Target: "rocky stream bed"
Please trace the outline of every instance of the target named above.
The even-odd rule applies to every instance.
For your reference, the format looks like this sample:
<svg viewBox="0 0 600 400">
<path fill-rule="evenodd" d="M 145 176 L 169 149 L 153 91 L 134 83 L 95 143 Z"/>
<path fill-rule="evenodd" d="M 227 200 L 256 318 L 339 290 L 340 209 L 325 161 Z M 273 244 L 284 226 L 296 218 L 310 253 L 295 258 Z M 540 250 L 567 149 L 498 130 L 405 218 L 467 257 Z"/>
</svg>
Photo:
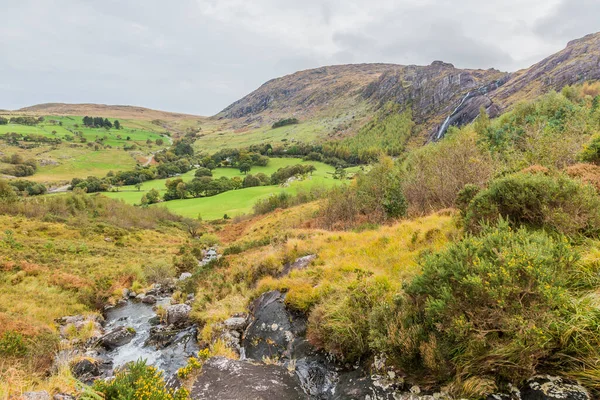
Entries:
<svg viewBox="0 0 600 400">
<path fill-rule="evenodd" d="M 238 400 L 297 399 L 337 400 L 348 399 L 385 400 L 435 400 L 452 399 L 443 391 L 426 393 L 417 386 L 405 383 L 401 372 L 386 366 L 385 358 L 376 356 L 372 365 L 343 365 L 313 347 L 306 339 L 307 320 L 302 316 L 286 308 L 284 292 L 272 291 L 263 294 L 251 304 L 247 313 L 234 315 L 218 326 L 219 338 L 240 356 L 237 360 L 220 357 L 209 358 L 204 364 L 201 372 L 192 384 L 190 395 L 192 399 Z M 105 310 L 104 318 L 96 316 L 71 316 L 60 319 L 61 331 L 66 341 L 69 331 L 93 328 L 92 338 L 60 353 L 57 358 L 72 359 L 72 372 L 82 381 L 90 383 L 97 379 L 110 379 L 115 370 L 130 362 L 141 358 L 164 371 L 169 386 L 180 385 L 175 371 L 186 365 L 188 358 L 197 354 L 200 349 L 197 339 L 198 326 L 189 318 L 193 296 L 189 297 L 185 303 L 177 303 L 171 298 L 174 285 L 154 285 L 149 291 L 139 294 L 126 291 L 118 304 Z M 592 398 L 586 389 L 576 383 L 549 376 L 536 376 L 529 379 L 524 386 L 504 394 L 490 394 L 486 400 L 588 400 Z M 307 266 L 313 257 L 308 255 L 285 267 L 284 273 Z M 48 400 L 50 396 L 44 392 L 31 392 L 23 397 L 30 399 Z M 55 400 L 66 400 L 69 396 L 55 395 Z M 160 317 L 155 312 L 162 309 Z M 189 278 L 186 274 L 179 279 Z"/>
</svg>

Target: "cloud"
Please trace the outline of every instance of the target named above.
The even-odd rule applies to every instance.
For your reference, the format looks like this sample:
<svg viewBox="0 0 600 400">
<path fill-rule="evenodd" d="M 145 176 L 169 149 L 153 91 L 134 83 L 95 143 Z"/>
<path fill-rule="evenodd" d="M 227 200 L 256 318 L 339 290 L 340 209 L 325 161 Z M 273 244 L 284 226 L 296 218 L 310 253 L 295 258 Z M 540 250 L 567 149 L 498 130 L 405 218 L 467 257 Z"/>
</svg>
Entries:
<svg viewBox="0 0 600 400">
<path fill-rule="evenodd" d="M 562 0 L 549 15 L 539 20 L 535 27 L 535 32 L 542 37 L 556 39 L 562 41 L 567 41 L 578 38 L 587 34 L 600 31 L 600 2 L 597 0 Z"/>
<path fill-rule="evenodd" d="M 3 89 L 0 108 L 12 109 L 42 102 L 87 102 L 130 104 L 175 111 L 212 115 L 268 80 L 298 70 L 339 63 L 380 62 L 411 64 L 427 64 L 436 59 L 454 63 L 457 67 L 515 69 L 524 67 L 564 47 L 564 42 L 595 29 L 593 18 L 599 11 L 594 1 L 576 0 L 578 7 L 570 7 L 566 0 L 403 0 L 190 0 L 166 3 L 159 0 L 53 0 L 4 0 L 3 5 L 3 22 L 0 26 L 0 47 L 3 51 L 0 67 L 0 85 Z M 577 17 L 586 22 L 577 25 Z"/>
</svg>

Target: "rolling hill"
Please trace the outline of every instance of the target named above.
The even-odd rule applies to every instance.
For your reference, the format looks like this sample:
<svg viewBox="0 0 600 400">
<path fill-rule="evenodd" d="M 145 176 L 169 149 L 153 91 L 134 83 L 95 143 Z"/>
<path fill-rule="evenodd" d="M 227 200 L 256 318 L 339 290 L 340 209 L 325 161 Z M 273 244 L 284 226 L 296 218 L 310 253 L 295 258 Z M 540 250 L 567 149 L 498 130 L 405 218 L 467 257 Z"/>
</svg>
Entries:
<svg viewBox="0 0 600 400">
<path fill-rule="evenodd" d="M 600 32 L 569 42 L 565 49 L 528 68 L 512 73 L 505 73 L 494 69 L 482 70 L 459 69 L 448 63 L 437 61 L 427 66 L 380 64 L 343 65 L 324 67 L 303 71 L 268 81 L 256 90 L 224 109 L 215 117 L 234 121 L 236 129 L 255 128 L 292 116 L 304 120 L 320 119 L 342 114 L 364 116 L 366 110 L 373 111 L 390 101 L 400 104 L 403 109 L 411 108 L 415 122 L 425 128 L 420 132 L 432 139 L 439 139 L 450 125 L 463 125 L 471 121 L 478 115 L 480 106 L 484 106 L 492 117 L 504 112 L 519 101 L 534 98 L 550 90 L 559 90 L 565 86 L 588 80 L 600 79 Z M 353 123 L 348 132 L 354 132 L 361 123 Z"/>
</svg>

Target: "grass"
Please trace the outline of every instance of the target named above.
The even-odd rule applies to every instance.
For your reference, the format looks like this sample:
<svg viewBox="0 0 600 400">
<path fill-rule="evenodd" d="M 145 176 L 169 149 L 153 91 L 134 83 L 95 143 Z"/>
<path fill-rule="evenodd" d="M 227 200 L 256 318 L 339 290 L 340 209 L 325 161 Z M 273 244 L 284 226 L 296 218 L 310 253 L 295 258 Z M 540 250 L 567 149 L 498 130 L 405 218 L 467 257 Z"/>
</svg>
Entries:
<svg viewBox="0 0 600 400">
<path fill-rule="evenodd" d="M 99 128 L 99 129 L 83 127 L 82 117 L 68 116 L 46 116 L 44 122 L 35 126 L 15 125 L 17 124 L 0 125 L 0 135 L 11 132 L 41 135 L 47 137 L 56 137 L 64 140 L 61 144 L 52 146 L 44 145 L 27 149 L 2 144 L 2 152 L 6 154 L 19 153 L 25 158 L 33 158 L 51 164 L 40 167 L 34 176 L 27 178 L 35 181 L 48 183 L 69 181 L 74 177 L 84 178 L 90 176 L 104 177 L 109 171 L 124 170 L 132 169 L 138 162 L 144 162 L 148 153 L 158 150 L 169 145 L 169 138 L 164 136 L 165 129 L 148 121 L 128 120 L 120 120 L 122 126 L 121 130 Z M 86 145 L 105 136 L 104 144 L 112 147 L 95 150 Z M 66 135 L 74 136 L 73 131 L 81 131 L 87 143 L 82 143 L 80 138 L 76 137 L 70 142 L 65 140 Z M 126 152 L 122 150 L 123 146 L 136 144 L 138 149 Z M 155 141 L 163 137 L 164 145 L 156 146 Z M 152 145 L 145 144 L 148 139 L 152 141 Z"/>
<path fill-rule="evenodd" d="M 217 120 L 207 120 L 202 126 L 201 137 L 194 143 L 195 150 L 211 153 L 228 148 L 244 148 L 255 144 L 268 143 L 273 145 L 297 142 L 309 143 L 314 142 L 322 142 L 328 139 L 337 138 L 346 135 L 348 130 L 355 130 L 360 125 L 367 114 L 368 106 L 365 102 L 348 108 L 338 104 L 316 116 L 310 115 L 305 118 L 299 118 L 301 123 L 272 129 L 270 123 L 266 123 L 262 126 L 257 126 L 250 124 L 237 128 Z"/>
<path fill-rule="evenodd" d="M 334 168 L 326 164 L 318 162 L 306 162 L 296 158 L 273 158 L 266 167 L 253 167 L 251 174 L 255 174 L 260 172 L 270 175 L 278 169 L 283 167 L 300 163 L 314 165 L 317 169 L 309 179 L 292 183 L 289 187 L 271 186 L 252 187 L 223 193 L 212 197 L 178 200 L 161 203 L 173 212 L 188 217 L 196 217 L 200 214 L 203 219 L 209 220 L 222 218 L 225 213 L 231 217 L 250 213 L 256 201 L 277 193 L 284 191 L 294 194 L 301 190 L 309 190 L 314 187 L 330 187 L 341 182 L 332 178 Z M 118 192 L 112 192 L 104 193 L 109 197 L 122 200 L 130 204 L 138 204 L 144 192 L 154 189 L 164 191 L 166 179 L 145 182 L 139 192 L 132 186 L 125 186 Z M 229 178 L 236 177 L 244 178 L 244 175 L 234 168 L 218 168 L 213 171 L 213 178 L 224 176 Z M 191 171 L 181 176 L 186 181 L 193 179 L 195 171 Z"/>
<path fill-rule="evenodd" d="M 66 135 L 74 136 L 73 131 L 81 131 L 82 135 L 88 142 L 92 142 L 99 138 L 106 137 L 104 143 L 114 147 L 134 143 L 144 147 L 147 139 L 154 141 L 162 136 L 163 131 L 158 126 L 142 124 L 138 121 L 132 120 L 120 120 L 122 125 L 122 129 L 89 128 L 84 126 L 82 121 L 83 117 L 69 116 L 45 116 L 45 121 L 35 126 L 29 126 L 13 124 L 0 125 L 0 134 L 15 132 L 21 134 L 35 134 L 47 137 L 53 137 L 60 138 L 64 140 Z M 78 137 L 73 142 L 79 142 Z M 113 123 L 114 119 L 109 118 Z M 125 139 L 130 136 L 130 140 Z M 55 130 L 56 134 L 51 133 Z M 58 123 L 62 122 L 62 126 Z"/>
<path fill-rule="evenodd" d="M 0 323 L 0 338 L 6 332 L 15 331 L 24 335 L 28 353 L 22 358 L 0 357 L 0 398 L 4 399 L 27 390 L 47 390 L 53 394 L 57 389 L 56 380 L 61 378 L 60 374 L 48 378 L 46 373 L 50 367 L 58 345 L 58 328 L 54 320 L 60 317 L 90 312 L 121 295 L 123 288 L 148 284 L 146 266 L 157 263 L 170 264 L 174 256 L 188 238 L 182 230 L 160 225 L 156 229 L 120 228 L 94 218 L 79 218 L 68 223 L 54 222 L 45 222 L 40 218 L 0 215 Z M 73 390 L 75 381 L 69 379 L 59 386 Z M 83 328 L 78 337 L 83 338 L 91 332 Z"/>
<path fill-rule="evenodd" d="M 196 318 L 207 323 L 202 333 L 204 339 L 211 337 L 216 323 L 236 312 L 243 311 L 250 301 L 266 291 L 275 289 L 287 292 L 286 302 L 292 308 L 308 313 L 320 304 L 330 302 L 335 303 L 347 296 L 351 288 L 355 286 L 361 275 L 370 281 L 384 281 L 389 287 L 389 296 L 400 290 L 403 283 L 420 272 L 416 261 L 423 251 L 440 249 L 454 237 L 459 236 L 452 215 L 439 214 L 360 232 L 332 232 L 299 228 L 308 222 L 318 207 L 318 203 L 310 203 L 227 226 L 219 234 L 225 244 L 231 245 L 251 240 L 279 237 L 288 238 L 283 244 L 274 239 L 273 244 L 251 249 L 239 254 L 227 257 L 227 266 L 216 272 L 219 277 L 212 280 L 219 284 L 203 283 L 199 285 L 193 312 Z M 317 259 L 312 265 L 303 270 L 294 271 L 285 277 L 274 278 L 286 263 L 308 254 L 317 254 Z M 346 327 L 352 329 L 354 325 L 350 324 Z"/>
</svg>

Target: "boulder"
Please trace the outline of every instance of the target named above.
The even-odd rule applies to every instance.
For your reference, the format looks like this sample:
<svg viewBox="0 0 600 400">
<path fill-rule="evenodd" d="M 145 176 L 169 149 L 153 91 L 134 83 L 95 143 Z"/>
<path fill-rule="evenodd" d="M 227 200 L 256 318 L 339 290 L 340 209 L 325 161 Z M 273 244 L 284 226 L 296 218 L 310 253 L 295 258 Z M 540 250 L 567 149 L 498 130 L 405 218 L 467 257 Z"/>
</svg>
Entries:
<svg viewBox="0 0 600 400">
<path fill-rule="evenodd" d="M 202 367 L 202 372 L 193 384 L 190 394 L 190 398 L 196 400 L 211 400 L 215 399 L 224 400 L 237 400 L 242 399 L 263 400 L 280 399 L 293 400 L 308 399 L 308 397 L 302 390 L 297 379 L 284 368 L 276 365 L 254 364 L 237 360 L 232 360 L 222 357 L 214 357 L 207 360 Z"/>
<path fill-rule="evenodd" d="M 294 337 L 292 324 L 290 315 L 284 304 L 284 296 L 278 291 L 273 291 L 262 294 L 251 306 L 250 323 L 246 329 L 242 341 L 242 345 L 245 350 L 245 357 L 261 361 L 265 358 L 278 359 L 289 353 L 289 347 Z"/>
<path fill-rule="evenodd" d="M 188 272 L 184 272 L 180 275 L 179 280 L 180 281 L 182 281 L 188 279 L 192 277 L 192 274 Z"/>
<path fill-rule="evenodd" d="M 576 382 L 554 376 L 542 375 L 529 378 L 524 386 L 521 390 L 521 400 L 590 400 L 591 396 L 587 390 Z"/>
<path fill-rule="evenodd" d="M 53 400 L 73 400 L 76 398 L 70 394 L 58 393 L 53 395 Z"/>
<path fill-rule="evenodd" d="M 153 295 L 147 295 L 143 297 L 141 301 L 146 304 L 155 304 L 157 301 L 156 297 Z"/>
<path fill-rule="evenodd" d="M 128 327 L 120 326 L 100 338 L 100 342 L 102 346 L 108 350 L 111 350 L 117 347 L 121 346 L 130 342 L 136 334 L 135 329 Z"/>
<path fill-rule="evenodd" d="M 392 390 L 386 390 L 375 385 L 370 376 L 366 375 L 360 370 L 348 372 L 341 374 L 335 388 L 334 395 L 330 398 L 333 400 L 360 399 L 386 400 L 407 399 L 416 400 L 420 398 L 417 395 L 410 393 L 401 394 Z"/>
<path fill-rule="evenodd" d="M 231 317 L 223 322 L 224 325 L 226 329 L 231 330 L 238 331 L 242 331 L 246 328 L 247 324 L 247 322 L 246 318 L 242 317 Z"/>
<path fill-rule="evenodd" d="M 166 308 L 167 318 L 167 324 L 183 324 L 187 322 L 191 311 L 191 306 L 184 304 L 178 304 L 174 305 L 171 305 Z"/>
<path fill-rule="evenodd" d="M 84 379 L 94 377 L 100 375 L 99 362 L 96 360 L 88 358 L 83 358 L 78 360 L 71 364 L 71 370 L 74 376 L 80 379 Z"/>
<path fill-rule="evenodd" d="M 50 400 L 50 394 L 46 391 L 38 391 L 36 392 L 24 392 L 20 397 L 24 400 Z"/>
<path fill-rule="evenodd" d="M 279 276 L 284 276 L 288 274 L 293 270 L 297 270 L 306 268 L 317 256 L 313 254 L 296 259 L 293 263 L 286 264 Z"/>
</svg>

